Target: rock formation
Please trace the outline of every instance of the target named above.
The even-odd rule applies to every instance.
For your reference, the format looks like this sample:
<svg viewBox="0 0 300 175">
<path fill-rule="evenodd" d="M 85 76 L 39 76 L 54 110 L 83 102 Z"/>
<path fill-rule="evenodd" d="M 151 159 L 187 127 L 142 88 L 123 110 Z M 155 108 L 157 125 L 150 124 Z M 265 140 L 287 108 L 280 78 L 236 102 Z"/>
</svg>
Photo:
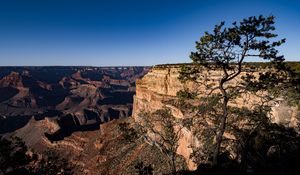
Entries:
<svg viewBox="0 0 300 175">
<path fill-rule="evenodd" d="M 32 116 L 36 120 L 42 120 L 46 118 L 52 118 L 56 120 L 60 128 L 57 132 L 49 133 L 58 136 L 53 140 L 61 139 L 75 131 L 91 130 L 99 128 L 99 124 L 115 119 L 130 116 L 132 111 L 132 105 L 136 79 L 144 75 L 148 69 L 147 67 L 106 67 L 102 68 L 94 67 L 1 67 L 0 78 L 0 113 L 1 121 L 0 134 L 9 133 L 24 126 Z"/>
<path fill-rule="evenodd" d="M 153 68 L 141 79 L 137 80 L 136 85 L 136 94 L 134 97 L 133 110 L 133 114 L 132 114 L 136 121 L 140 120 L 139 119 L 139 114 L 143 111 L 149 112 L 153 112 L 165 106 L 171 109 L 174 116 L 178 118 L 184 118 L 186 117 L 181 110 L 167 102 L 170 100 L 178 99 L 176 95 L 179 90 L 182 90 L 187 88 L 191 90 L 203 91 L 203 94 L 205 94 L 205 90 L 198 86 L 194 83 L 189 82 L 184 84 L 180 82 L 178 78 L 179 74 L 180 66 L 158 66 Z M 299 111 L 294 107 L 287 106 L 284 102 L 280 102 L 280 100 L 275 104 L 274 102 L 272 111 L 270 115 L 273 121 L 279 124 L 284 124 L 285 126 L 294 127 L 299 123 L 300 115 Z M 177 153 L 181 155 L 186 159 L 189 169 L 195 169 L 196 165 L 190 160 L 190 155 L 192 152 L 191 146 L 197 142 L 190 129 L 185 128 L 181 131 L 182 133 L 182 137 L 179 141 L 179 147 Z M 251 104 L 257 103 L 257 99 L 250 95 L 250 96 L 239 98 L 230 105 L 245 106 L 251 106 Z M 216 78 L 220 76 L 220 72 L 214 71 L 211 75 Z M 253 69 L 253 75 L 258 74 Z M 236 82 L 243 75 L 243 74 L 237 78 Z M 227 134 L 228 138 L 231 136 Z"/>
</svg>

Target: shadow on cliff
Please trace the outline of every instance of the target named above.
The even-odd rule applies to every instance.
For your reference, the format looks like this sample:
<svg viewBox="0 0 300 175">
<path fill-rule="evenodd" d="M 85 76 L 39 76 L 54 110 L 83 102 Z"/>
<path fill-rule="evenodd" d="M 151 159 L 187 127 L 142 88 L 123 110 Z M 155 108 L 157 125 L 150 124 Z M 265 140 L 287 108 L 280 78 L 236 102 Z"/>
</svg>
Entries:
<svg viewBox="0 0 300 175">
<path fill-rule="evenodd" d="M 34 114 L 34 119 L 37 121 L 44 120 L 46 117 L 51 118 L 59 116 L 63 114 L 61 111 L 55 110 L 47 110 L 47 111 L 41 114 L 35 115 Z"/>
<path fill-rule="evenodd" d="M 7 100 L 11 98 L 20 92 L 19 91 L 19 90 L 15 88 L 11 87 L 0 87 L 0 103 Z"/>
<path fill-rule="evenodd" d="M 1 117 L 0 115 L 0 134 L 4 134 L 12 132 L 23 127 L 29 122 L 32 117 L 27 115 L 23 116 L 19 115 L 20 116 L 3 116 Z"/>
<path fill-rule="evenodd" d="M 80 122 L 78 117 L 74 115 L 70 114 L 68 114 L 64 116 L 59 117 L 59 119 L 57 119 L 57 124 L 59 125 L 60 129 L 53 133 L 45 133 L 45 135 L 50 142 L 63 140 L 64 138 L 69 136 L 73 133 L 79 131 L 90 131 L 99 130 L 101 122 L 98 114 L 95 112 L 88 110 L 84 110 L 84 118 L 80 120 L 85 120 L 84 124 Z"/>
<path fill-rule="evenodd" d="M 219 165 L 214 167 L 208 164 L 201 164 L 196 171 L 185 171 L 179 172 L 179 174 L 194 175 L 222 175 L 226 174 L 237 175 L 243 174 L 256 175 L 293 175 L 300 174 L 300 168 L 299 164 L 300 160 L 300 138 L 298 134 L 292 129 L 286 128 L 274 124 L 268 131 L 259 131 L 253 135 L 248 145 L 247 150 L 243 150 L 238 153 L 238 159 L 231 159 L 228 153 L 225 153 L 219 157 Z M 242 151 L 247 154 L 242 154 L 246 157 L 241 158 Z"/>
<path fill-rule="evenodd" d="M 135 94 L 135 92 L 115 92 L 106 90 L 102 90 L 101 93 L 102 93 L 106 96 L 107 96 L 106 98 L 98 100 L 97 103 L 99 105 L 117 105 L 132 104 L 133 102 L 133 97 Z"/>
<path fill-rule="evenodd" d="M 59 84 L 55 81 L 58 81 L 54 75 L 51 80 L 49 75 L 44 77 L 44 79 L 39 79 L 31 77 L 23 76 L 22 78 L 22 82 L 24 85 L 24 87 L 29 88 L 30 93 L 31 93 L 36 101 L 38 107 L 53 107 L 61 103 L 65 98 L 66 97 L 70 95 L 70 94 L 69 90 L 64 88 Z M 47 89 L 41 86 L 39 83 L 42 80 L 47 83 L 52 82 L 56 83 L 51 85 L 51 89 Z M 61 78 L 63 77 L 58 77 Z"/>
<path fill-rule="evenodd" d="M 23 127 L 33 118 L 37 121 L 46 119 L 45 118 L 45 117 L 52 118 L 50 117 L 55 117 L 62 114 L 62 112 L 55 110 L 48 110 L 43 113 L 38 114 L 26 115 L 7 116 L 0 116 L 0 134 L 4 134 L 13 132 Z"/>
</svg>

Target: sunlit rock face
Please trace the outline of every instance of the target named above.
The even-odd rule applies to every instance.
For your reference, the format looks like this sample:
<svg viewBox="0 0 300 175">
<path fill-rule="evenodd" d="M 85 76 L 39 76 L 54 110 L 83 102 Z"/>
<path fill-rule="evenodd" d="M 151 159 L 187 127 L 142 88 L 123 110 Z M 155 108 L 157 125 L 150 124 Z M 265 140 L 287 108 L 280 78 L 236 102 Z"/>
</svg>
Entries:
<svg viewBox="0 0 300 175">
<path fill-rule="evenodd" d="M 295 128 L 299 132 L 298 127 L 300 119 L 300 112 L 297 107 L 292 107 L 287 104 L 283 101 L 278 101 L 280 102 L 275 103 L 272 109 L 272 111 L 270 115 L 272 120 L 276 123 L 281 124 L 287 127 Z"/>
<path fill-rule="evenodd" d="M 184 118 L 188 117 L 179 109 L 168 102 L 170 100 L 178 99 L 176 95 L 179 90 L 187 89 L 200 92 L 203 96 L 209 91 L 195 83 L 190 82 L 184 83 L 180 82 L 178 78 L 179 74 L 180 66 L 160 66 L 152 68 L 143 78 L 136 81 L 136 95 L 134 96 L 133 109 L 133 116 L 136 121 L 139 121 L 139 114 L 142 112 L 153 112 L 165 106 L 171 109 L 173 115 L 178 118 Z M 296 107 L 291 107 L 283 103 L 272 103 L 272 111 L 270 114 L 271 120 L 279 124 L 282 124 L 288 127 L 296 127 L 299 122 L 299 112 Z M 196 169 L 196 165 L 189 159 L 192 152 L 191 146 L 201 145 L 193 135 L 191 129 L 183 128 L 182 131 L 182 136 L 179 142 L 179 146 L 177 153 L 185 157 L 189 169 Z M 259 99 L 257 97 L 250 94 L 246 94 L 239 98 L 238 98 L 229 104 L 234 106 L 251 108 L 255 104 L 259 103 Z M 202 71 L 206 76 L 210 76 L 216 80 L 222 75 L 220 71 L 213 71 L 208 75 L 207 71 Z M 230 83 L 236 84 L 240 82 L 241 77 L 247 73 L 241 73 L 241 75 L 237 77 Z M 257 76 L 258 72 L 254 70 L 247 72 Z M 234 137 L 228 133 L 225 133 L 225 137 Z M 260 95 L 264 95 L 264 92 L 260 92 Z M 229 87 L 229 84 L 224 85 Z"/>
<path fill-rule="evenodd" d="M 166 104 L 164 102 L 169 100 L 176 99 L 176 95 L 178 91 L 186 87 L 191 89 L 196 88 L 194 84 L 183 84 L 178 80 L 179 73 L 178 68 L 167 67 L 165 68 L 153 68 L 141 79 L 136 81 L 136 95 L 134 96 L 133 111 L 133 116 L 138 122 L 139 113 L 143 111 L 150 112 L 160 109 Z M 177 153 L 186 158 L 187 164 L 190 169 L 196 169 L 196 165 L 188 158 L 192 152 L 191 145 L 195 139 L 192 134 L 190 130 L 183 128 L 182 131 L 182 136 L 179 142 L 179 147 Z M 182 118 L 184 117 L 181 111 L 175 107 L 168 104 L 166 105 L 171 108 L 172 113 L 175 117 Z"/>
<path fill-rule="evenodd" d="M 165 104 L 162 102 L 177 98 L 176 95 L 178 91 L 188 87 L 191 90 L 196 89 L 197 85 L 190 83 L 183 84 L 178 80 L 179 72 L 179 67 L 169 67 L 171 68 L 165 67 L 167 68 L 154 68 L 143 77 L 143 78 L 136 81 L 136 94 L 134 97 L 133 117 L 137 116 L 142 110 L 149 111 L 154 111 L 161 108 Z M 172 111 L 176 117 L 183 118 L 181 111 L 173 107 Z"/>
</svg>

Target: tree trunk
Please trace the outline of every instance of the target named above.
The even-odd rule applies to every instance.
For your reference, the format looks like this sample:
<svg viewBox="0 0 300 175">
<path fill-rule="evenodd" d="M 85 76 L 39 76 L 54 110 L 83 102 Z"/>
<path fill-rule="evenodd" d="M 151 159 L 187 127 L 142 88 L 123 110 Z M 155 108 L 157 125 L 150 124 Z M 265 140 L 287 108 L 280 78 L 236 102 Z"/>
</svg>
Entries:
<svg viewBox="0 0 300 175">
<path fill-rule="evenodd" d="M 248 157 L 247 158 L 248 152 L 248 142 L 246 142 L 241 151 L 242 152 L 241 155 L 240 171 L 241 174 L 246 174 L 247 167 L 248 161 L 247 163 Z"/>
<path fill-rule="evenodd" d="M 176 175 L 176 155 L 172 155 L 172 160 L 170 161 L 172 161 L 171 165 L 172 171 L 172 175 Z"/>
<path fill-rule="evenodd" d="M 219 132 L 217 132 L 216 139 L 216 147 L 213 154 L 213 160 L 212 165 L 215 166 L 218 164 L 218 157 L 220 153 L 221 144 L 223 139 L 223 137 L 226 127 L 226 122 L 228 114 L 228 97 L 227 93 L 224 88 L 223 85 L 222 81 L 220 84 L 220 89 L 223 96 L 223 112 L 220 125 Z"/>
</svg>

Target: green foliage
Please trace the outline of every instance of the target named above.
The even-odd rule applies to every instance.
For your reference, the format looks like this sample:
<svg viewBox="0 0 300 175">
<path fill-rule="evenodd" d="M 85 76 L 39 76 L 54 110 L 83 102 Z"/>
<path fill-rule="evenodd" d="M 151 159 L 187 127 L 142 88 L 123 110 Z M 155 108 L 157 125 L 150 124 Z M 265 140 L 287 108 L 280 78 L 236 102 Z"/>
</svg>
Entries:
<svg viewBox="0 0 300 175">
<path fill-rule="evenodd" d="M 142 162 L 138 162 L 134 167 L 137 171 L 138 175 L 153 175 L 153 170 L 154 170 L 151 165 L 152 164 L 148 165 L 144 165 L 144 163 Z"/>
<path fill-rule="evenodd" d="M 195 92 L 191 92 L 187 89 L 183 90 L 181 90 L 177 92 L 177 97 L 181 100 L 194 99 L 197 95 L 197 93 Z"/>
<path fill-rule="evenodd" d="M 266 114 L 270 111 L 269 102 L 274 101 L 277 97 L 286 96 L 295 96 L 288 101 L 294 104 L 299 104 L 300 98 L 299 84 L 300 76 L 293 70 L 299 68 L 294 64 L 285 64 L 283 56 L 278 54 L 277 47 L 285 43 L 285 39 L 276 40 L 274 16 L 265 17 L 261 15 L 243 19 L 241 22 L 234 22 L 231 26 L 227 26 L 222 22 L 214 28 L 212 32 L 205 32 L 203 36 L 196 42 L 196 47 L 197 51 L 190 54 L 192 64 L 182 66 L 179 78 L 183 83 L 191 81 L 199 85 L 200 89 L 205 89 L 205 92 L 193 92 L 194 96 L 188 91 L 181 91 L 177 94 L 180 99 L 189 104 L 193 104 L 186 99 L 198 100 L 197 107 L 193 109 L 194 116 L 191 122 L 195 129 L 195 134 L 203 145 L 203 150 L 195 150 L 194 159 L 199 160 L 211 160 L 215 166 L 218 162 L 218 158 L 230 148 L 238 150 L 243 153 L 247 150 L 247 146 L 249 139 L 257 129 L 267 125 L 270 121 Z M 242 100 L 247 104 L 247 96 L 251 96 L 258 99 L 256 104 L 251 104 L 251 107 L 234 107 L 240 104 L 234 105 L 237 99 Z M 254 58 L 260 59 L 268 62 L 260 63 L 246 63 L 246 61 Z M 225 132 L 234 135 L 234 140 L 223 137 Z M 241 155 L 242 164 L 244 164 L 246 154 Z"/>
<path fill-rule="evenodd" d="M 218 166 L 211 166 L 203 163 L 196 172 L 186 172 L 183 174 L 196 174 L 217 175 L 230 174 L 235 175 L 246 174 L 269 175 L 292 175 L 299 174 L 300 170 L 298 162 L 300 161 L 299 152 L 300 154 L 300 141 L 299 134 L 292 129 L 270 123 L 266 124 L 262 124 L 255 127 L 257 128 L 251 131 L 239 132 L 243 133 L 238 141 L 243 141 L 243 147 L 240 147 L 238 159 L 233 159 L 227 154 L 222 154 L 219 158 L 220 161 Z"/>
<path fill-rule="evenodd" d="M 273 33 L 275 29 L 274 24 L 274 16 L 264 17 L 261 15 L 257 17 L 251 17 L 243 19 L 240 23 L 234 22 L 231 27 L 225 27 L 225 23 L 223 21 L 218 25 L 216 25 L 212 33 L 206 32 L 196 43 L 197 52 L 192 52 L 190 57 L 194 63 L 200 64 L 207 67 L 224 68 L 228 70 L 231 70 L 235 68 L 235 65 L 231 63 L 239 63 L 244 61 L 245 57 L 257 57 L 276 62 L 280 62 L 284 60 L 283 56 L 278 56 L 278 52 L 274 47 L 279 46 L 285 42 L 285 39 L 280 40 L 271 42 L 270 39 L 277 37 L 277 34 Z"/>
<path fill-rule="evenodd" d="M 280 90 L 285 98 L 285 99 L 289 105 L 293 105 L 298 107 L 299 110 L 300 108 L 300 67 L 300 63 L 298 62 L 287 62 L 285 66 L 285 69 L 287 69 L 288 79 L 288 81 L 285 81 L 282 85 L 280 89 Z"/>
<path fill-rule="evenodd" d="M 181 122 L 172 115 L 170 109 L 164 108 L 156 111 L 152 113 L 143 112 L 139 114 L 140 123 L 141 123 L 146 140 L 152 144 L 158 147 L 164 155 L 165 154 L 168 158 L 171 169 L 171 174 L 175 174 L 177 170 L 177 161 L 178 157 L 176 152 L 179 145 L 178 142 L 181 136 L 181 131 L 182 127 Z"/>
<path fill-rule="evenodd" d="M 253 167 L 254 174 L 299 174 L 300 170 L 297 163 L 300 159 L 299 155 L 300 151 L 300 147 L 299 136 L 293 129 L 287 128 L 274 124 L 269 125 L 261 126 L 254 132 L 249 136 L 247 144 L 247 152 L 248 156 L 246 161 L 249 162 L 249 166 Z"/>
<path fill-rule="evenodd" d="M 17 137 L 13 137 L 9 139 L 3 138 L 5 137 L 0 136 L 0 174 L 20 174 L 24 175 L 28 174 L 47 175 L 62 174 L 60 175 L 67 174 L 73 174 L 73 168 L 66 159 L 60 157 L 59 155 L 52 151 L 46 151 L 41 155 L 42 159 L 39 159 L 37 154 L 33 153 L 30 157 L 27 151 L 29 151 L 26 145 L 21 139 Z"/>
<path fill-rule="evenodd" d="M 32 161 L 30 156 L 26 154 L 28 150 L 28 149 L 24 142 L 22 142 L 20 138 L 16 137 L 13 137 L 9 140 L 1 136 L 0 137 L 0 173 L 7 174 L 13 174 L 21 171 L 22 172 L 28 174 L 29 172 L 26 166 L 27 165 Z"/>
<path fill-rule="evenodd" d="M 139 134 L 137 130 L 132 127 L 130 127 L 130 124 L 125 122 L 124 123 L 120 123 L 118 126 L 120 130 L 123 134 L 124 139 L 129 142 L 133 143 L 137 141 L 136 140 L 139 138 Z"/>
<path fill-rule="evenodd" d="M 300 73 L 300 62 L 286 62 L 286 65 L 296 72 L 299 73 Z"/>
<path fill-rule="evenodd" d="M 73 170 L 75 168 L 64 158 L 63 158 L 57 153 L 53 151 L 49 150 L 47 150 L 42 154 L 42 158 L 39 162 L 37 167 L 35 167 L 34 172 L 35 174 L 42 175 L 52 175 L 56 174 L 65 175 L 69 175 L 74 174 Z"/>
</svg>

